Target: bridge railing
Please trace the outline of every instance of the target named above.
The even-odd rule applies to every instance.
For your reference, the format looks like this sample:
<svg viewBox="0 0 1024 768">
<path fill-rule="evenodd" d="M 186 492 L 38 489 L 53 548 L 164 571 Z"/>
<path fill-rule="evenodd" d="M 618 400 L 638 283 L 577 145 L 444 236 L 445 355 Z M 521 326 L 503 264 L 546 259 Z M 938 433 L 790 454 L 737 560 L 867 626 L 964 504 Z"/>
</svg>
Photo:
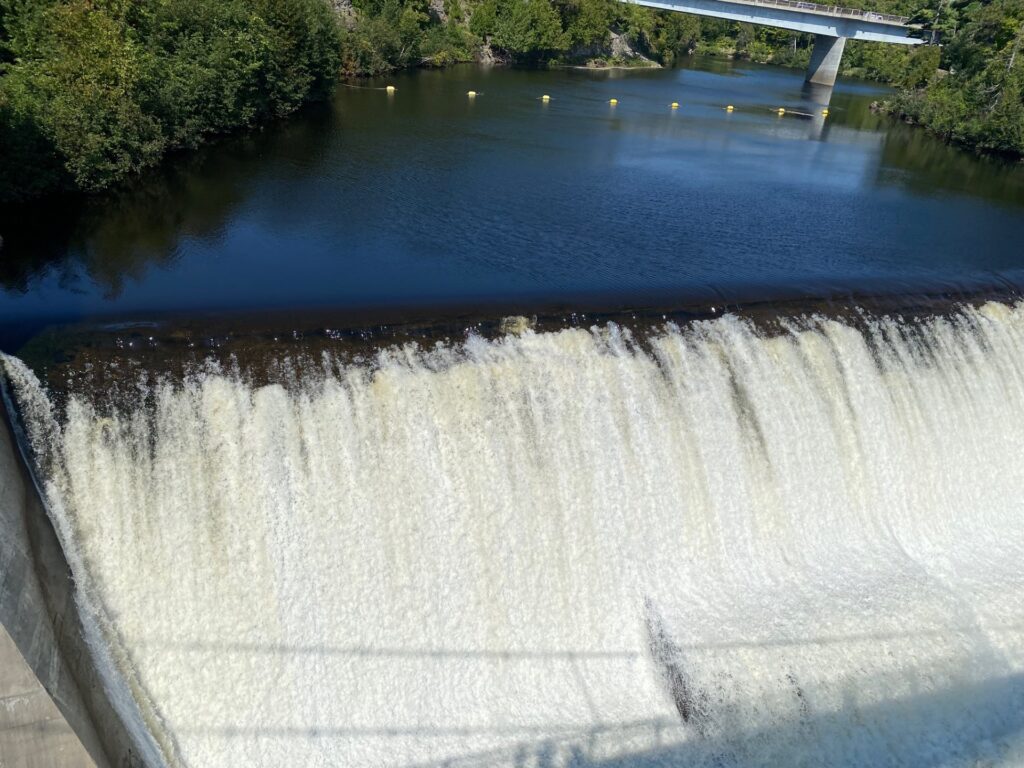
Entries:
<svg viewBox="0 0 1024 768">
<path fill-rule="evenodd" d="M 799 0 L 738 0 L 739 2 L 809 11 L 834 16 L 863 19 L 868 21 L 905 26 L 909 23 L 909 17 L 874 12 L 831 5 L 827 5 Z"/>
</svg>

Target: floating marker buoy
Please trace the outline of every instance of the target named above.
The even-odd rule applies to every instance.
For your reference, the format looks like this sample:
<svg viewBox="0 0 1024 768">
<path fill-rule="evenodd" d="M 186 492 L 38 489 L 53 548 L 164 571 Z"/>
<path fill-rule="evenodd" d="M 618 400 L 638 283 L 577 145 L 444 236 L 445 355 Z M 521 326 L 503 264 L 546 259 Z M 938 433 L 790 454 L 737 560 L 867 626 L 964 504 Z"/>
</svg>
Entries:
<svg viewBox="0 0 1024 768">
<path fill-rule="evenodd" d="M 733 105 L 729 105 L 725 107 L 725 108 L 727 112 L 731 112 L 734 111 L 734 107 Z"/>
<path fill-rule="evenodd" d="M 777 113 L 777 114 L 781 116 L 785 114 L 786 110 L 783 108 L 778 108 Z"/>
<path fill-rule="evenodd" d="M 541 96 L 541 101 L 546 102 L 550 101 L 550 96 L 546 94 L 545 94 Z"/>
<path fill-rule="evenodd" d="M 471 99 L 475 98 L 477 96 L 477 92 L 473 90 L 471 90 L 467 92 L 467 96 Z"/>
<path fill-rule="evenodd" d="M 385 89 L 387 93 L 392 94 L 396 91 L 396 89 L 394 85 L 387 85 Z"/>
<path fill-rule="evenodd" d="M 679 107 L 679 103 L 677 102 L 672 102 L 670 106 L 672 110 L 680 108 Z"/>
<path fill-rule="evenodd" d="M 613 106 L 617 105 L 618 101 L 616 98 L 609 99 L 609 103 L 612 107 Z"/>
<path fill-rule="evenodd" d="M 829 112 L 829 110 L 830 109 L 826 108 L 821 111 L 822 116 L 828 116 Z"/>
</svg>

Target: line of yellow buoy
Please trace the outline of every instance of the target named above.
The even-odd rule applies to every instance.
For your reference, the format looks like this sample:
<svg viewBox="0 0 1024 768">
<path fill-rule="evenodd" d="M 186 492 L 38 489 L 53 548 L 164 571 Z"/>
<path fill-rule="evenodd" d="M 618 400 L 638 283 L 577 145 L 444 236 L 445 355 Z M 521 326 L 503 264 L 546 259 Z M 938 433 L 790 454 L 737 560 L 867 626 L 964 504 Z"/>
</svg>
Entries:
<svg viewBox="0 0 1024 768">
<path fill-rule="evenodd" d="M 389 95 L 393 95 L 397 90 L 395 86 L 389 84 L 384 88 Z M 771 109 L 779 116 L 784 116 L 787 111 L 784 107 Z M 478 92 L 470 89 L 467 93 L 467 97 L 472 100 L 478 96 Z M 551 98 L 547 93 L 539 97 L 542 102 L 546 103 L 550 102 Z M 671 110 L 676 110 L 680 108 L 680 102 L 671 102 L 669 106 Z M 612 98 L 608 100 L 608 104 L 613 107 L 618 105 L 618 98 Z M 735 111 L 735 106 L 730 104 L 722 108 L 727 112 L 731 112 Z M 824 107 L 821 111 L 821 116 L 826 118 L 829 114 L 829 109 Z M 807 113 L 797 112 L 790 112 L 794 114 L 807 117 L 813 116 Z"/>
</svg>

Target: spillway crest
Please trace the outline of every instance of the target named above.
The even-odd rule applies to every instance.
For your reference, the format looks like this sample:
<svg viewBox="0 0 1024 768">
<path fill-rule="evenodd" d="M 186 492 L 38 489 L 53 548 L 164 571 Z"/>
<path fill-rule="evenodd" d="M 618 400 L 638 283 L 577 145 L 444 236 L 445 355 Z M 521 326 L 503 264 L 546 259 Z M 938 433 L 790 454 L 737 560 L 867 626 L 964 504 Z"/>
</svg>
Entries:
<svg viewBox="0 0 1024 768">
<path fill-rule="evenodd" d="M 653 329 L 641 339 L 615 325 L 383 350 L 361 363 L 328 350 L 269 384 L 215 365 L 137 388 L 137 396 L 111 406 L 83 388 L 57 401 L 17 358 L 3 360 L 39 467 L 45 494 L 115 688 L 131 701 L 167 766 L 701 766 L 1020 765 L 1024 758 L 1024 307 L 992 303 L 926 319 L 800 320 L 770 335 L 735 317 Z"/>
</svg>

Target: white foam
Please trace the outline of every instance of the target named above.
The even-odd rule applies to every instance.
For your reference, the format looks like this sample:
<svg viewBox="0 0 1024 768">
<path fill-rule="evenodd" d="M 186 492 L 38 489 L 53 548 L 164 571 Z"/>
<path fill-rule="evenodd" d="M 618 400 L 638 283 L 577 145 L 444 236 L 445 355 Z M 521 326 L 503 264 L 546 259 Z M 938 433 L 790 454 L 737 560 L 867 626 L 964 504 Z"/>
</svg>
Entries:
<svg viewBox="0 0 1024 768">
<path fill-rule="evenodd" d="M 393 349 L 370 366 L 341 366 L 291 385 L 253 388 L 234 377 L 210 373 L 154 391 L 151 406 L 110 418 L 77 396 L 57 430 L 33 432 L 57 457 L 46 485 L 82 583 L 100 607 L 121 652 L 111 654 L 148 708 L 168 764 L 207 768 L 250 766 L 556 765 L 1014 765 L 1024 760 L 1024 308 L 991 305 L 946 319 L 856 329 L 828 319 L 771 339 L 732 317 L 658 334 L 643 352 L 617 327 L 515 336 L 422 354 Z M 692 718 L 682 723 L 667 657 L 684 681 Z M 651 621 L 664 631 L 665 646 L 651 654 Z M 39 386 L 21 376 L 21 399 L 36 396 Z"/>
</svg>

